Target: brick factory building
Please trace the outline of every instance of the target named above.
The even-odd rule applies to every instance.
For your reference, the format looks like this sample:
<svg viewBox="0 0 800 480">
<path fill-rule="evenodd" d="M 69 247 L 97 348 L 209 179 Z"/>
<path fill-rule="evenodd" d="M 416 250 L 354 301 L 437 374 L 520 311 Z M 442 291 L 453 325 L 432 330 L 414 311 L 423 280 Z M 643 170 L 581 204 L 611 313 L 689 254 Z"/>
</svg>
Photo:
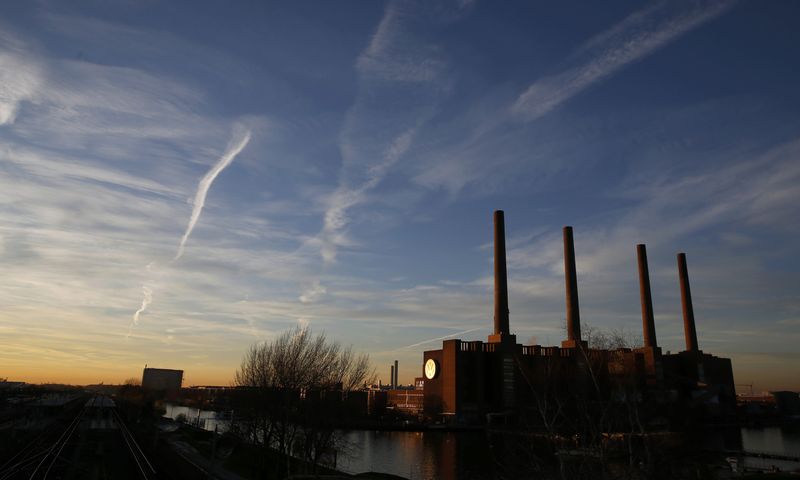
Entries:
<svg viewBox="0 0 800 480">
<path fill-rule="evenodd" d="M 507 417 L 541 408 L 542 399 L 553 395 L 573 399 L 606 397 L 626 401 L 631 398 L 667 406 L 673 411 L 692 411 L 715 415 L 733 413 L 736 403 L 731 361 L 702 352 L 698 345 L 685 254 L 678 254 L 679 281 L 682 300 L 686 350 L 675 354 L 663 354 L 657 343 L 645 245 L 637 245 L 644 343 L 642 347 L 609 350 L 593 349 L 582 339 L 572 227 L 564 227 L 563 234 L 566 289 L 566 316 L 567 338 L 558 346 L 520 345 L 510 330 L 509 321 L 504 216 L 501 210 L 494 213 L 494 329 L 487 342 L 477 341 L 445 340 L 441 349 L 424 352 L 423 364 L 424 384 L 424 410 L 427 417 L 462 423 L 481 423 L 495 416 Z"/>
</svg>

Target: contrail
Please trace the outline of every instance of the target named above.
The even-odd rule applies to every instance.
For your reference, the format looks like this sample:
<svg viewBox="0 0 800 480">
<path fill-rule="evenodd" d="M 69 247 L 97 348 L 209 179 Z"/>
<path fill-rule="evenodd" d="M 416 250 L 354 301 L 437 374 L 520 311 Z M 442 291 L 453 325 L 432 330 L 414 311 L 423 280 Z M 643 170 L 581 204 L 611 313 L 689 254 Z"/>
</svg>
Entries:
<svg viewBox="0 0 800 480">
<path fill-rule="evenodd" d="M 184 252 L 185 246 L 202 212 L 209 189 L 216 178 L 236 157 L 249 143 L 251 136 L 251 131 L 237 125 L 234 129 L 233 137 L 221 157 L 200 181 L 193 202 L 193 210 L 185 232 L 180 241 L 176 255 L 169 263 L 169 265 L 181 258 Z M 126 339 L 130 336 L 134 326 L 138 325 L 140 315 L 145 312 L 152 301 L 152 289 L 143 284 L 143 298 L 141 306 L 134 314 Z M 147 266 L 147 271 L 152 273 L 152 263 Z"/>
<path fill-rule="evenodd" d="M 478 327 L 451 334 L 441 337 L 426 340 L 410 345 L 403 347 L 397 350 L 406 349 L 414 347 L 439 340 L 443 340 L 460 335 L 472 332 L 478 330 L 480 330 L 485 327 Z"/>
<path fill-rule="evenodd" d="M 142 290 L 143 294 L 143 298 L 142 303 L 139 309 L 134 313 L 132 321 L 129 327 L 128 335 L 126 335 L 126 339 L 130 337 L 133 327 L 138 325 L 140 316 L 147 308 L 152 301 L 152 290 L 144 284 Z"/>
<path fill-rule="evenodd" d="M 138 325 L 139 319 L 140 314 L 144 312 L 152 301 L 152 291 L 148 286 L 143 286 L 142 291 L 143 289 L 143 295 L 144 297 L 140 308 L 134 313 L 133 318 L 134 325 Z"/>
<path fill-rule="evenodd" d="M 511 108 L 512 112 L 526 121 L 536 120 L 593 85 L 607 78 L 628 65 L 647 57 L 681 36 L 728 11 L 736 2 L 724 0 L 711 2 L 690 2 L 693 8 L 680 12 L 671 12 L 673 5 L 683 5 L 678 2 L 660 1 L 632 14 L 605 32 L 599 34 L 578 50 L 567 68 L 559 72 L 539 79 L 520 95 Z"/>
<path fill-rule="evenodd" d="M 222 170 L 226 168 L 247 145 L 251 137 L 251 131 L 237 128 L 234 133 L 234 137 L 228 145 L 226 150 L 215 165 L 209 170 L 199 183 L 198 188 L 193 203 L 193 210 L 186 230 L 181 240 L 176 254 L 171 263 L 176 261 L 181 258 L 184 252 L 185 245 L 195 226 L 202 212 L 208 192 L 213 182 Z"/>
</svg>

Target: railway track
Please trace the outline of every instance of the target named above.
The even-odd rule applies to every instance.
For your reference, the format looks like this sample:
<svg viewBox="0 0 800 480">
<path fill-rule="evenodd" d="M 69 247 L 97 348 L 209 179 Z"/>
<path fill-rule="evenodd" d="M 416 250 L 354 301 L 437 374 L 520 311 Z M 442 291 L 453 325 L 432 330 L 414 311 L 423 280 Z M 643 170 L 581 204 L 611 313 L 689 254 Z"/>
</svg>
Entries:
<svg viewBox="0 0 800 480">
<path fill-rule="evenodd" d="M 114 408 L 113 412 L 115 416 L 124 440 L 136 464 L 142 479 L 147 480 L 151 478 L 155 478 L 156 471 L 151 464 L 117 411 Z"/>
<path fill-rule="evenodd" d="M 84 474 L 96 466 L 84 461 L 77 464 L 67 457 L 69 452 L 71 459 L 80 458 L 82 454 L 81 449 L 89 449 L 82 441 L 73 441 L 76 430 L 85 432 L 92 427 L 91 413 L 97 413 L 97 409 L 107 409 L 109 421 L 94 445 L 101 451 L 106 450 L 113 452 L 119 443 L 125 445 L 129 458 L 136 467 L 135 472 L 125 469 L 124 476 L 116 473 L 109 474 L 103 465 L 101 477 L 114 478 L 139 478 L 143 480 L 152 480 L 157 478 L 156 471 L 120 415 L 111 399 L 101 396 L 94 396 L 86 402 L 62 430 L 57 427 L 46 429 L 21 449 L 0 468 L 0 480 L 44 480 L 50 478 L 84 478 Z M 117 464 L 118 470 L 123 467 Z"/>
<path fill-rule="evenodd" d="M 23 478 L 40 478 L 44 473 L 38 477 L 36 476 L 43 465 L 50 459 L 53 463 L 57 459 L 67 442 L 74 432 L 86 409 L 84 405 L 54 440 L 53 439 L 59 430 L 55 428 L 47 428 L 0 467 L 0 480 Z M 47 468 L 52 468 L 52 464 L 48 464 Z"/>
</svg>

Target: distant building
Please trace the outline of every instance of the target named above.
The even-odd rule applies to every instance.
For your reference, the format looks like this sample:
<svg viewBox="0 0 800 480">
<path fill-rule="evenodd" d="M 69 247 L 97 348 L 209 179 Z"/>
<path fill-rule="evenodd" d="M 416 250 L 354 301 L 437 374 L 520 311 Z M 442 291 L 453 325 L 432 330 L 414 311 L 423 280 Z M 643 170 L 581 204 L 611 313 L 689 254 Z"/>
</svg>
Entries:
<svg viewBox="0 0 800 480">
<path fill-rule="evenodd" d="M 142 383 L 142 389 L 151 391 L 174 392 L 178 391 L 182 388 L 183 370 L 164 369 L 156 368 L 149 368 L 145 367 L 143 372 Z"/>
<path fill-rule="evenodd" d="M 745 414 L 757 416 L 782 416 L 787 417 L 800 416 L 800 394 L 797 392 L 785 391 L 777 391 L 773 392 L 764 392 L 756 394 L 743 394 L 737 395 L 737 404 Z"/>
<path fill-rule="evenodd" d="M 395 389 L 387 391 L 387 406 L 403 412 L 409 414 L 417 415 L 423 413 L 424 401 L 424 391 L 415 389 Z"/>
<path fill-rule="evenodd" d="M 742 405 L 749 405 L 756 404 L 766 406 L 770 406 L 774 407 L 775 403 L 775 398 L 772 393 L 766 392 L 752 394 L 741 394 L 737 395 L 737 404 Z"/>
</svg>

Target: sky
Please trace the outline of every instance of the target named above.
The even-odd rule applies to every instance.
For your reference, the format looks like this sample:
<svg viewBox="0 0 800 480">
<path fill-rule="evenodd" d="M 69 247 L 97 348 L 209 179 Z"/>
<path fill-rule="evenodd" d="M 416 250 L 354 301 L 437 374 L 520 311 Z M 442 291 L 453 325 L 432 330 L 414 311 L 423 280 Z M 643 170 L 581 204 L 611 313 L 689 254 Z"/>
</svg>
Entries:
<svg viewBox="0 0 800 480">
<path fill-rule="evenodd" d="M 296 326 L 308 327 L 370 356 L 381 380 L 388 381 L 390 362 L 398 359 L 401 383 L 422 375 L 422 351 L 440 348 L 442 339 L 485 340 L 492 327 L 492 211 L 502 209 L 506 214 L 511 329 L 522 343 L 559 345 L 564 336 L 565 311 L 561 228 L 573 225 L 582 323 L 600 329 L 622 329 L 642 337 L 635 244 L 647 244 L 658 340 L 665 352 L 684 350 L 676 253 L 687 253 L 700 349 L 732 359 L 736 383 L 760 389 L 800 389 L 800 78 L 800 3 L 792 1 L 564 2 L 461 0 L 296 2 L 96 1 L 63 2 L 10 0 L 0 8 L 0 377 L 33 382 L 114 383 L 140 376 L 143 366 L 184 369 L 186 385 L 230 384 L 246 348 Z"/>
</svg>

